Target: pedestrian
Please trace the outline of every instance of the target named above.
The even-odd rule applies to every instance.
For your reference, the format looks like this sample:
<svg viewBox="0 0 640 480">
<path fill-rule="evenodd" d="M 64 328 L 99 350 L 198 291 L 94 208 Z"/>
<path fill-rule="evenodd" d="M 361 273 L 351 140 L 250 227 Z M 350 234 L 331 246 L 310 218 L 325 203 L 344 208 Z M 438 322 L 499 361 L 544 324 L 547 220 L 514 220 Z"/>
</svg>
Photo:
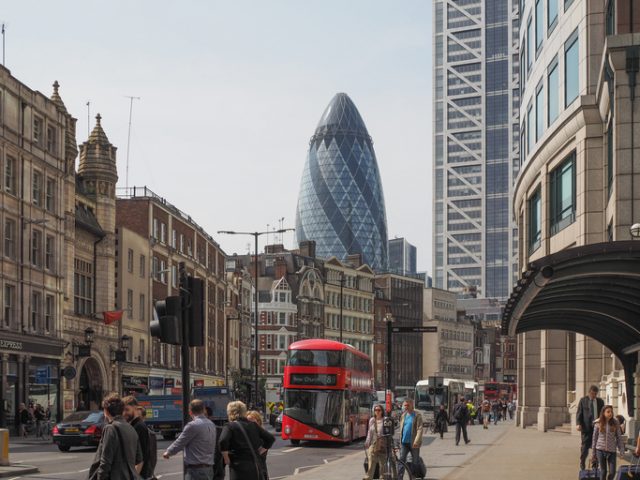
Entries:
<svg viewBox="0 0 640 480">
<path fill-rule="evenodd" d="M 626 420 L 624 416 L 622 415 L 616 415 L 615 417 L 618 422 L 619 423 L 622 434 L 625 435 L 626 431 Z"/>
<path fill-rule="evenodd" d="M 448 429 L 448 414 L 444 404 L 441 404 L 437 413 L 434 420 L 436 433 L 440 433 L 440 438 L 443 439 L 444 433 L 447 433 Z"/>
<path fill-rule="evenodd" d="M 503 399 L 501 403 L 501 412 L 502 420 L 505 421 L 507 420 L 507 412 L 508 408 L 507 407 L 507 403 L 506 399 Z"/>
<path fill-rule="evenodd" d="M 614 480 L 616 469 L 616 448 L 623 459 L 625 448 L 619 423 L 614 416 L 612 406 L 606 405 L 602 410 L 599 418 L 595 424 L 592 443 L 593 455 L 592 464 L 599 464 L 600 474 L 600 480 Z"/>
<path fill-rule="evenodd" d="M 497 400 L 494 400 L 491 407 L 493 417 L 494 425 L 497 425 L 499 420 L 500 411 L 501 411 L 499 403 Z"/>
<path fill-rule="evenodd" d="M 155 478 L 154 474 L 155 466 L 157 462 L 157 445 L 155 435 L 150 431 L 145 422 L 142 414 L 143 410 L 139 405 L 135 397 L 131 396 L 123 397 L 124 409 L 123 416 L 136 431 L 140 445 L 143 461 L 142 468 L 140 474 L 143 480 L 146 480 Z"/>
<path fill-rule="evenodd" d="M 508 405 L 508 409 L 509 419 L 511 420 L 513 419 L 516 408 L 516 405 L 515 400 L 511 400 Z"/>
<path fill-rule="evenodd" d="M 45 413 L 43 407 L 39 404 L 37 404 L 34 409 L 34 417 L 36 426 L 36 430 L 35 430 L 37 438 L 43 438 L 44 429 Z"/>
<path fill-rule="evenodd" d="M 456 423 L 456 434 L 455 443 L 457 447 L 460 441 L 461 433 L 464 439 L 465 444 L 470 443 L 467 432 L 467 426 L 469 419 L 469 411 L 463 398 L 457 403 L 454 409 L 453 417 Z"/>
<path fill-rule="evenodd" d="M 256 424 L 261 429 L 263 429 L 263 418 L 261 414 L 257 410 L 252 410 L 247 413 L 247 419 L 252 422 Z M 268 473 L 267 462 L 267 456 L 268 450 L 264 449 L 266 450 L 259 456 L 259 460 L 261 460 L 262 474 L 263 472 L 262 478 L 265 480 L 269 479 Z"/>
<path fill-rule="evenodd" d="M 179 436 L 166 450 L 163 454 L 163 458 L 168 459 L 172 456 L 184 450 L 183 460 L 185 467 L 185 480 L 212 480 L 213 476 L 216 439 L 216 427 L 205 415 L 205 406 L 202 400 L 195 399 L 190 402 L 190 414 L 193 420 L 187 423 Z"/>
<path fill-rule="evenodd" d="M 399 465 L 398 472 L 398 479 L 402 480 L 404 475 L 404 468 L 403 464 L 406 462 L 408 454 L 411 453 L 412 461 L 417 464 L 422 442 L 423 426 L 423 420 L 421 415 L 414 410 L 414 405 L 413 400 L 408 399 L 403 402 L 403 413 L 401 417 L 399 426 L 401 441 L 400 459 L 403 463 Z"/>
<path fill-rule="evenodd" d="M 137 433 L 132 426 L 128 424 L 123 416 L 124 408 L 124 403 L 117 393 L 111 393 L 104 398 L 102 404 L 105 420 L 101 438 L 92 464 L 89 470 L 89 480 L 130 480 L 138 477 L 142 467 L 143 458 Z"/>
<path fill-rule="evenodd" d="M 604 403 L 602 399 L 597 397 L 599 390 L 597 386 L 592 385 L 589 390 L 588 395 L 584 397 L 579 401 L 576 418 L 577 426 L 577 430 L 581 432 L 580 470 L 584 470 L 587 457 L 593 441 L 593 424 L 600 416 Z"/>
<path fill-rule="evenodd" d="M 214 420 L 212 408 L 209 406 L 205 406 L 205 412 L 208 419 L 215 425 L 216 431 L 216 436 L 217 440 L 215 446 L 214 460 L 213 475 L 213 480 L 223 480 L 225 477 L 225 467 L 224 460 L 221 453 L 219 441 L 221 437 L 222 431 L 222 427 L 216 424 Z"/>
<path fill-rule="evenodd" d="M 220 446 L 225 464 L 229 466 L 230 480 L 262 480 L 262 470 L 259 456 L 266 452 L 275 442 L 275 437 L 268 432 L 246 418 L 247 410 L 245 403 L 238 401 L 227 404 L 227 414 L 229 423 L 224 426 L 220 441 Z"/>
<path fill-rule="evenodd" d="M 383 429 L 384 415 L 382 405 L 376 405 L 374 408 L 374 417 L 369 419 L 368 431 L 364 446 L 367 453 L 369 464 L 367 473 L 363 480 L 372 480 L 378 467 L 378 476 L 375 478 L 384 478 L 386 461 L 388 437 L 383 436 Z"/>
<path fill-rule="evenodd" d="M 25 403 L 20 403 L 18 410 L 16 413 L 16 420 L 17 430 L 18 436 L 23 437 L 27 437 L 27 432 L 26 427 L 30 420 L 30 415 L 28 410 L 26 407 Z"/>
<path fill-rule="evenodd" d="M 474 424 L 474 420 L 476 416 L 477 413 L 474 405 L 470 398 L 466 402 L 467 407 L 469 411 L 469 422 L 472 426 Z"/>
<path fill-rule="evenodd" d="M 491 412 L 491 406 L 488 400 L 484 400 L 482 404 L 481 408 L 483 423 L 483 429 L 488 429 L 488 427 L 490 422 Z"/>
</svg>

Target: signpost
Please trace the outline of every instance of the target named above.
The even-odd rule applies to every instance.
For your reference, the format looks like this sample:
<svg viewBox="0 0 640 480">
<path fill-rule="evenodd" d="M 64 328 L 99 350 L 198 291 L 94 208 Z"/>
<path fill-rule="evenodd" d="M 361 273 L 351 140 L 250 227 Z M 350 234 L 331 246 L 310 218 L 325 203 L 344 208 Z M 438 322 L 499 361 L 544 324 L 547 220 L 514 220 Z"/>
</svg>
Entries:
<svg viewBox="0 0 640 480">
<path fill-rule="evenodd" d="M 437 333 L 438 328 L 434 326 L 416 326 L 414 327 L 392 327 L 392 332 L 395 333 Z"/>
</svg>

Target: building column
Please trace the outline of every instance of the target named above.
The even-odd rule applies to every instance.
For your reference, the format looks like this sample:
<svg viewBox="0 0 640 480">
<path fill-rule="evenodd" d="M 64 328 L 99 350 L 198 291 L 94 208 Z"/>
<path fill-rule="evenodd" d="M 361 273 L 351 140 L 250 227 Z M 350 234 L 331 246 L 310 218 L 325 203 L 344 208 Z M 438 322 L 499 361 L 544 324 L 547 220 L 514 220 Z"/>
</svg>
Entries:
<svg viewBox="0 0 640 480">
<path fill-rule="evenodd" d="M 538 429 L 543 432 L 560 425 L 568 421 L 567 394 L 567 360 L 566 349 L 567 345 L 566 332 L 562 331 L 547 330 L 540 332 L 540 406 L 537 417 Z"/>
<path fill-rule="evenodd" d="M 518 355 L 521 361 L 519 367 L 519 376 L 521 379 L 521 388 L 519 392 L 518 425 L 523 428 L 531 426 L 537 422 L 537 417 L 540 405 L 540 349 L 541 331 L 535 331 L 522 334 L 522 353 Z"/>
<path fill-rule="evenodd" d="M 4 404 L 8 385 L 7 381 L 8 365 L 8 354 L 1 354 L 0 357 L 0 428 L 6 428 L 6 420 Z"/>
</svg>

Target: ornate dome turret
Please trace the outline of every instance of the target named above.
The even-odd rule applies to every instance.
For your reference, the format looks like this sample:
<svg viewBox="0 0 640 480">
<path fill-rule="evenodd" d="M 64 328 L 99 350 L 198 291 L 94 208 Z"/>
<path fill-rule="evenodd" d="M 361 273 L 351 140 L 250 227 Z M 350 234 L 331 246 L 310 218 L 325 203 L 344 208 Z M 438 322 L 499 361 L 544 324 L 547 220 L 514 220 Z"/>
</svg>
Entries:
<svg viewBox="0 0 640 480">
<path fill-rule="evenodd" d="M 87 141 L 80 146 L 80 156 L 78 172 L 85 180 L 97 180 L 106 181 L 115 185 L 118 179 L 116 161 L 116 152 L 117 148 L 110 143 L 101 125 L 101 115 L 98 113 L 96 117 L 96 124 Z"/>
</svg>

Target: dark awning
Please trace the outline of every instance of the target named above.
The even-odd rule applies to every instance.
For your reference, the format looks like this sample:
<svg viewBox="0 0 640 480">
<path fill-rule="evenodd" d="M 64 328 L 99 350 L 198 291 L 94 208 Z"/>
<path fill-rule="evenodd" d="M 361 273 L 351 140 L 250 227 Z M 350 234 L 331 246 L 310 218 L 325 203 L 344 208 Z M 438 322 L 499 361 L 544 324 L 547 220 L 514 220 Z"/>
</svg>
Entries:
<svg viewBox="0 0 640 480">
<path fill-rule="evenodd" d="M 503 334 L 513 335 L 536 330 L 565 330 L 587 335 L 603 344 L 619 358 L 624 367 L 629 413 L 633 415 L 634 391 L 634 374 L 640 349 L 640 242 L 622 241 L 594 244 L 568 249 L 539 259 L 531 263 L 506 304 L 502 320 Z"/>
</svg>

